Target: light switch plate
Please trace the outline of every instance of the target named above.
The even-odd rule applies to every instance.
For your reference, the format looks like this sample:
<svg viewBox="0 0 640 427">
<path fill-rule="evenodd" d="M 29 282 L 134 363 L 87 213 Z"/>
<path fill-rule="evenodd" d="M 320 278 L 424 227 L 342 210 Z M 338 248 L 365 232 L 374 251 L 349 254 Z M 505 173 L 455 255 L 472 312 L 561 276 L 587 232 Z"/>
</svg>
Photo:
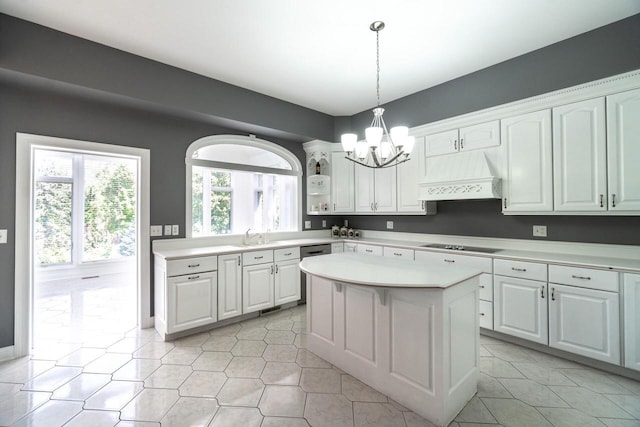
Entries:
<svg viewBox="0 0 640 427">
<path fill-rule="evenodd" d="M 5 244 L 7 243 L 8 233 L 7 229 L 3 229 L 1 230 L 0 231 L 0 244 Z"/>
<path fill-rule="evenodd" d="M 387 221 L 386 226 L 387 229 L 393 229 L 394 227 L 393 221 Z"/>
<path fill-rule="evenodd" d="M 310 229 L 311 227 L 311 221 L 309 220 L 305 220 L 305 229 Z"/>
<path fill-rule="evenodd" d="M 172 235 L 172 226 L 170 225 L 165 225 L 164 228 L 164 235 Z"/>
<path fill-rule="evenodd" d="M 348 227 L 348 221 L 346 218 L 344 221 L 344 226 L 347 227 Z"/>
<path fill-rule="evenodd" d="M 179 235 L 179 225 L 175 224 L 177 225 L 172 225 L 172 235 Z"/>
<path fill-rule="evenodd" d="M 322 227 L 325 228 L 326 228 L 327 225 L 326 220 L 322 220 Z"/>
<path fill-rule="evenodd" d="M 152 225 L 150 228 L 150 236 L 162 236 L 162 225 Z"/>
<path fill-rule="evenodd" d="M 547 237 L 547 226 L 541 225 L 533 225 L 533 236 L 536 237 Z"/>
</svg>

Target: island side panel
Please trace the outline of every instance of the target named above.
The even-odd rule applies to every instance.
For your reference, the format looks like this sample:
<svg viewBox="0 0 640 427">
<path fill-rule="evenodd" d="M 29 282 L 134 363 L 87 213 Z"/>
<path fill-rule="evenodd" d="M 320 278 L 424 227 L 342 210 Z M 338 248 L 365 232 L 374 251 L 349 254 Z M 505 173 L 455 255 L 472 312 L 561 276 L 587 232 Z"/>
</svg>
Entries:
<svg viewBox="0 0 640 427">
<path fill-rule="evenodd" d="M 446 289 L 433 288 L 417 289 L 388 288 L 337 283 L 308 274 L 307 285 L 308 346 L 309 350 L 438 425 L 447 425 L 476 391 L 478 368 L 477 278 L 467 280 Z M 333 316 L 332 321 L 324 316 Z"/>
</svg>

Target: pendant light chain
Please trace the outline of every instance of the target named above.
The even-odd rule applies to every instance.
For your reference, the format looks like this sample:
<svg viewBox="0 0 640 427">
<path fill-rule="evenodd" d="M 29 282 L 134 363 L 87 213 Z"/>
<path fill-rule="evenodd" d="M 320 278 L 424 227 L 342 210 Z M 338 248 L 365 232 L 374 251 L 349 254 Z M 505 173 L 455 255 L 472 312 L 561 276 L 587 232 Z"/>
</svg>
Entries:
<svg viewBox="0 0 640 427">
<path fill-rule="evenodd" d="M 380 65 L 379 44 L 379 29 L 376 29 L 376 53 L 377 75 L 376 85 L 377 93 L 377 106 L 380 107 Z"/>
</svg>

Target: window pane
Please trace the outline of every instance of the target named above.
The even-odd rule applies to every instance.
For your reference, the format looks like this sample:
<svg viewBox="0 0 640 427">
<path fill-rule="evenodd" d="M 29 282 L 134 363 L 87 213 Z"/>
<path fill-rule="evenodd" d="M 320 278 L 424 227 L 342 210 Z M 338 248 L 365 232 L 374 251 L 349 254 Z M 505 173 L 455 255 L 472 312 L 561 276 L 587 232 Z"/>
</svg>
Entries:
<svg viewBox="0 0 640 427">
<path fill-rule="evenodd" d="M 227 234 L 231 233 L 231 209 L 232 193 L 230 192 L 212 191 L 211 196 L 211 223 L 210 234 Z"/>
<path fill-rule="evenodd" d="M 83 261 L 105 260 L 135 255 L 136 245 L 136 215 L 137 165 L 134 160 L 94 156 L 85 158 L 84 166 L 85 174 L 84 235 Z"/>
<path fill-rule="evenodd" d="M 276 154 L 261 148 L 234 144 L 217 144 L 198 149 L 191 157 L 199 159 L 231 163 L 242 165 L 247 165 L 288 170 L 293 170 L 288 161 Z"/>
<path fill-rule="evenodd" d="M 47 150 L 36 149 L 34 155 L 35 177 L 57 177 L 72 178 L 72 168 L 73 154 Z"/>
<path fill-rule="evenodd" d="M 37 182 L 35 186 L 35 255 L 36 263 L 40 265 L 64 264 L 72 262 L 72 184 L 66 183 Z"/>
</svg>

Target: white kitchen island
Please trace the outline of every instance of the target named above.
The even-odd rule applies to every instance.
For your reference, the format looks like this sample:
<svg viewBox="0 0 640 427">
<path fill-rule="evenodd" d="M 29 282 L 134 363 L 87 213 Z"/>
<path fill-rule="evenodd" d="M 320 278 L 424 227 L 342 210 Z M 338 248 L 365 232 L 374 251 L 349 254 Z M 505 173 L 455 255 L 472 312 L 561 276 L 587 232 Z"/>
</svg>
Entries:
<svg viewBox="0 0 640 427">
<path fill-rule="evenodd" d="M 418 262 L 353 254 L 343 253 L 306 258 L 300 264 L 301 270 L 307 273 L 307 322 L 309 350 L 439 426 L 446 426 L 476 393 L 479 370 L 478 279 L 479 271 L 468 269 L 449 269 Z"/>
</svg>

